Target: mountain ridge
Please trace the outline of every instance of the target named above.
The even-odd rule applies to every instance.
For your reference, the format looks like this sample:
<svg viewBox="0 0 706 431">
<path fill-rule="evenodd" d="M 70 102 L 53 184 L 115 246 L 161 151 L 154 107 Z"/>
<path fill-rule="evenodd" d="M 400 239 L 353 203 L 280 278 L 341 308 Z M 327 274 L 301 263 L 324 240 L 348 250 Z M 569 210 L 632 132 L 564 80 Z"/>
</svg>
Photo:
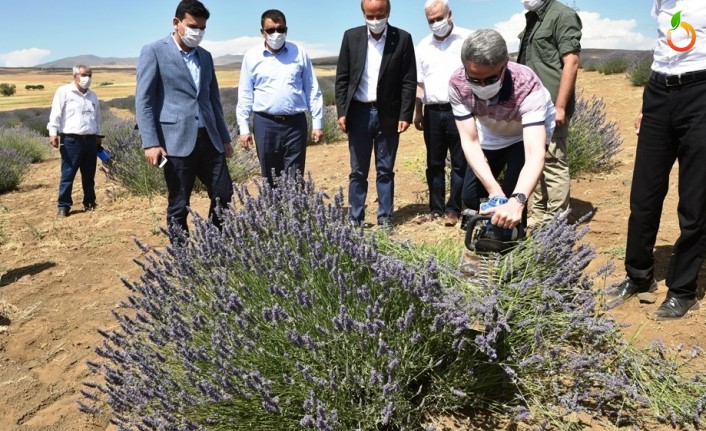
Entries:
<svg viewBox="0 0 706 431">
<path fill-rule="evenodd" d="M 136 68 L 138 57 L 123 58 L 115 57 L 101 57 L 93 55 L 80 55 L 78 56 L 68 57 L 45 63 L 33 66 L 33 68 L 47 69 L 62 68 L 71 68 L 78 64 L 86 64 L 93 68 Z M 598 49 L 600 48 L 584 48 L 581 52 L 582 59 L 601 59 L 613 55 L 629 55 L 651 54 L 651 50 Z M 242 64 L 243 55 L 238 55 L 228 54 L 213 58 L 215 66 L 238 67 Z M 337 62 L 337 56 L 324 57 L 312 59 L 314 66 L 335 66 Z M 514 59 L 517 53 L 511 53 L 510 56 Z"/>
</svg>

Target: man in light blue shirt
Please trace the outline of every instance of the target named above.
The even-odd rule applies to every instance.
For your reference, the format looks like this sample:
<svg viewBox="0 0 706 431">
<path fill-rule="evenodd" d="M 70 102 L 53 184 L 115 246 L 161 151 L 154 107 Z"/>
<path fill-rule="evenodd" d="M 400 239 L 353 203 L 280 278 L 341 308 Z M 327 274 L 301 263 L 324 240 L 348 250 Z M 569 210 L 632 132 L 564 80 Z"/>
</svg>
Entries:
<svg viewBox="0 0 706 431">
<path fill-rule="evenodd" d="M 323 101 L 311 60 L 306 52 L 296 44 L 286 41 L 287 28 L 285 15 L 280 11 L 273 9 L 263 12 L 261 19 L 261 33 L 265 43 L 251 49 L 243 57 L 238 93 L 237 120 L 240 130 L 240 142 L 244 149 L 252 148 L 253 134 L 263 177 L 274 187 L 274 177 L 284 172 L 293 175 L 297 172 L 304 173 L 307 132 L 306 111 L 310 111 L 312 118 L 312 140 L 317 143 L 323 134 Z M 252 134 L 250 128 L 250 116 L 254 112 Z"/>
</svg>

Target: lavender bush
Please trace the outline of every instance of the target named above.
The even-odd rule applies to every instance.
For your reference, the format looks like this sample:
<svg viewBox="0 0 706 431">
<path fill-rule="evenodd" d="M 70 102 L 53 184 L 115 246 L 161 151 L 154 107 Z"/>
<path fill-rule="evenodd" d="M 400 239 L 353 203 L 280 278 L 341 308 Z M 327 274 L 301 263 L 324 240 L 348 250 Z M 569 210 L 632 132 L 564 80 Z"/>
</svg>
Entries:
<svg viewBox="0 0 706 431">
<path fill-rule="evenodd" d="M 627 72 L 628 79 L 629 79 L 633 86 L 644 86 L 648 81 L 652 73 L 651 66 L 653 62 L 653 53 L 647 53 L 637 57 L 630 66 Z"/>
<path fill-rule="evenodd" d="M 281 177 L 278 189 L 260 186 L 253 197 L 245 187 L 239 188 L 237 208 L 225 212 L 222 232 L 198 216 L 190 238 L 181 238 L 183 245 L 161 251 L 144 247 L 143 275 L 139 282 L 123 281 L 133 293 L 114 313 L 120 327 L 100 333 L 106 338 L 97 351 L 104 361 L 88 363 L 98 379 L 85 383 L 81 409 L 92 414 L 107 408 L 119 429 L 210 430 L 428 430 L 431 416 L 467 412 L 471 409 L 515 415 L 513 420 L 545 429 L 578 429 L 578 424 L 563 421 L 568 413 L 587 412 L 618 424 L 643 424 L 646 411 L 675 424 L 699 423 L 704 416 L 705 377 L 685 375 L 673 359 L 634 349 L 623 340 L 614 321 L 597 314 L 591 279 L 583 272 L 594 251 L 576 243 L 584 234 L 557 218 L 507 256 L 487 261 L 473 278 L 457 271 L 459 250 L 448 243 L 439 248 L 422 249 L 349 226 L 341 192 L 329 199 L 309 181 Z"/>
<path fill-rule="evenodd" d="M 26 156 L 22 154 L 14 148 L 0 145 L 0 193 L 6 192 L 17 188 L 28 169 L 30 164 L 30 159 Z"/>
<path fill-rule="evenodd" d="M 630 58 L 623 53 L 615 53 L 602 60 L 598 63 L 597 70 L 601 73 L 606 75 L 626 73 L 631 63 Z"/>
<path fill-rule="evenodd" d="M 134 128 L 135 120 L 124 120 L 112 115 L 106 115 L 103 119 L 102 130 L 105 137 L 103 146 L 111 155 L 111 162 L 101 166 L 109 179 L 121 185 L 134 195 L 143 196 L 166 193 L 166 186 L 162 170 L 149 165 L 144 156 L 139 131 Z M 234 156 L 228 160 L 228 166 L 233 182 L 243 182 L 259 171 L 259 166 L 254 152 L 247 152 L 241 149 L 237 142 L 237 134 L 234 126 L 229 129 L 234 143 Z M 206 190 L 203 185 L 197 180 L 194 191 Z"/>
<path fill-rule="evenodd" d="M 605 111 L 605 102 L 600 97 L 592 96 L 589 100 L 579 96 L 577 98 L 575 111 L 571 119 L 567 146 L 570 174 L 574 178 L 584 173 L 592 173 L 604 171 L 610 169 L 612 165 L 612 159 L 618 152 L 622 143 L 616 123 L 607 119 Z"/>
<path fill-rule="evenodd" d="M 132 194 L 139 196 L 147 196 L 166 193 L 166 186 L 163 175 L 163 171 L 150 166 L 145 159 L 138 130 L 135 130 L 135 120 L 124 120 L 113 115 L 108 115 L 103 117 L 101 128 L 104 135 L 103 146 L 110 154 L 112 160 L 107 164 L 103 164 L 101 168 L 105 173 L 109 180 L 121 185 Z"/>
<path fill-rule="evenodd" d="M 28 108 L 24 109 L 18 109 L 10 111 L 6 111 L 0 112 L 0 127 L 5 127 L 9 128 L 22 126 L 32 130 L 44 136 L 48 136 L 47 124 L 49 116 L 50 110 L 49 108 Z"/>
<path fill-rule="evenodd" d="M 31 129 L 21 126 L 8 128 L 0 126 L 0 147 L 9 148 L 13 148 L 28 159 L 30 163 L 37 163 L 45 160 L 48 156 L 51 147 L 47 139 L 37 132 Z"/>
</svg>

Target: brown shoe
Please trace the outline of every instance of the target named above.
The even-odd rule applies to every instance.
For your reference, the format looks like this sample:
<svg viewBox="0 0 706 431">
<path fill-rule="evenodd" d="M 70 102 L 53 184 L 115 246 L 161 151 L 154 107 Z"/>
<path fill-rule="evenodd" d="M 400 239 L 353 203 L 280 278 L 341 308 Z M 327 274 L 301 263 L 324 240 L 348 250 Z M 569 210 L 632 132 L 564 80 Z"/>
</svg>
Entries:
<svg viewBox="0 0 706 431">
<path fill-rule="evenodd" d="M 445 226 L 450 227 L 455 226 L 459 221 L 459 216 L 452 212 L 450 212 L 446 214 L 446 218 L 444 224 Z"/>
<path fill-rule="evenodd" d="M 418 224 L 423 224 L 432 221 L 436 220 L 441 217 L 441 215 L 434 213 L 430 213 L 428 214 L 424 214 L 419 216 L 415 218 L 415 222 Z"/>
</svg>

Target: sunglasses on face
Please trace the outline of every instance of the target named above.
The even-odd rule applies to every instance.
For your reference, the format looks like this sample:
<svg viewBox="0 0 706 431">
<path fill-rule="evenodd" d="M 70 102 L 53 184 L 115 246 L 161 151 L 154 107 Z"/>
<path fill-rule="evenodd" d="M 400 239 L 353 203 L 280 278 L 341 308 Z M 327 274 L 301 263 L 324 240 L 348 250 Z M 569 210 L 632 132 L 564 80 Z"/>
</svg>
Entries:
<svg viewBox="0 0 706 431">
<path fill-rule="evenodd" d="M 503 67 L 498 75 L 492 76 L 484 79 L 480 79 L 474 78 L 469 77 L 467 71 L 465 73 L 466 80 L 470 83 L 474 85 L 482 86 L 491 85 L 499 81 L 502 77 L 506 67 Z"/>
<path fill-rule="evenodd" d="M 274 34 L 276 32 L 281 34 L 287 32 L 287 27 L 285 26 L 286 27 L 281 27 L 264 29 L 263 30 L 261 30 L 270 35 Z"/>
<path fill-rule="evenodd" d="M 501 75 L 492 76 L 488 78 L 482 79 L 470 78 L 466 72 L 466 79 L 469 83 L 480 86 L 490 85 L 495 83 L 499 81 L 501 77 Z"/>
</svg>

